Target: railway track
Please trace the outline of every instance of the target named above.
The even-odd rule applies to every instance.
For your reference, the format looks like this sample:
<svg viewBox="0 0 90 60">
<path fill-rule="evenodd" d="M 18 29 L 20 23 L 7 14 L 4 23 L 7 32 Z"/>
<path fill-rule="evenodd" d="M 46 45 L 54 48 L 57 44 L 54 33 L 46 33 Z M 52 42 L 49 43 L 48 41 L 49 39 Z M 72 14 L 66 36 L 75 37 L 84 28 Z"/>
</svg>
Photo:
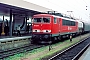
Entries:
<svg viewBox="0 0 90 60">
<path fill-rule="evenodd" d="M 78 59 L 88 47 L 90 44 L 90 37 L 88 38 L 87 38 L 77 43 L 63 51 L 57 54 L 52 57 L 51 57 L 47 60 L 78 60 Z"/>
<path fill-rule="evenodd" d="M 15 55 L 15 54 L 24 52 L 28 51 L 39 48 L 44 46 L 46 45 L 27 45 L 22 47 L 10 49 L 2 51 L 1 49 L 0 52 L 0 60 L 3 60 L 8 57 L 11 56 Z"/>
<path fill-rule="evenodd" d="M 40 48 L 44 46 L 47 46 L 45 45 L 36 45 L 30 44 L 32 45 L 28 45 L 21 47 L 16 48 L 5 50 L 0 50 L 0 59 L 4 60 L 4 58 L 6 58 L 10 56 L 12 56 L 16 54 L 29 51 L 35 49 Z M 52 59 L 51 57 L 50 59 Z M 56 60 L 56 59 L 55 58 L 55 60 Z"/>
</svg>

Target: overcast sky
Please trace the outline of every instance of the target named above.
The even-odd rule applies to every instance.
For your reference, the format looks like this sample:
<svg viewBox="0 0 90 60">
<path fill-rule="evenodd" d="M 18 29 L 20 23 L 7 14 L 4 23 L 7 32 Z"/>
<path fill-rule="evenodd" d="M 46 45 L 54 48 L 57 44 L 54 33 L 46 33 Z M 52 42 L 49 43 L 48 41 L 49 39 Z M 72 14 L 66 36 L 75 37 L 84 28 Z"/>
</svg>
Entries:
<svg viewBox="0 0 90 60">
<path fill-rule="evenodd" d="M 85 21 L 90 23 L 89 20 L 90 22 L 90 0 L 24 0 L 38 5 L 51 9 L 52 9 L 61 13 L 63 13 L 68 15 L 72 14 L 71 15 L 77 18 L 79 18 Z M 72 13 L 70 12 L 66 12 L 69 11 L 74 11 Z M 86 6 L 87 6 L 87 7 L 86 8 Z M 86 9 L 87 9 L 87 10 L 86 11 Z"/>
</svg>

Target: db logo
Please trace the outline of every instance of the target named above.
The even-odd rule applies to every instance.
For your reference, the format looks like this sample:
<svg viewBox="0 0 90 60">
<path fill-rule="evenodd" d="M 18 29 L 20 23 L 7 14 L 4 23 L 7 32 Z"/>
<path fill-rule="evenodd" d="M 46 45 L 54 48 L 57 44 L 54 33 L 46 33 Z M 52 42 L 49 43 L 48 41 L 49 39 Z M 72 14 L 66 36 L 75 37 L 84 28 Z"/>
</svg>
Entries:
<svg viewBox="0 0 90 60">
<path fill-rule="evenodd" d="M 68 30 L 72 30 L 73 29 L 68 26 Z"/>
</svg>

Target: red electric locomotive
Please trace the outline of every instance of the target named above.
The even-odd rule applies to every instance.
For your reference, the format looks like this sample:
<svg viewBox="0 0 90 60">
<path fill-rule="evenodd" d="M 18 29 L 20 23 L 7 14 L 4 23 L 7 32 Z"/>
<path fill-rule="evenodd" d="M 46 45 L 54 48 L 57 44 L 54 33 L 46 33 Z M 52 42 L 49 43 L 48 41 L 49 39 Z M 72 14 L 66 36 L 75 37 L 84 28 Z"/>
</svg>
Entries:
<svg viewBox="0 0 90 60">
<path fill-rule="evenodd" d="M 64 36 L 62 37 L 67 36 L 69 37 L 71 34 L 75 34 L 77 32 L 78 28 L 78 22 L 75 20 L 67 18 L 62 17 L 49 14 L 37 14 L 33 16 L 32 23 L 32 38 L 33 42 L 45 43 L 46 42 L 51 43 L 52 41 L 61 40 L 61 36 Z"/>
</svg>

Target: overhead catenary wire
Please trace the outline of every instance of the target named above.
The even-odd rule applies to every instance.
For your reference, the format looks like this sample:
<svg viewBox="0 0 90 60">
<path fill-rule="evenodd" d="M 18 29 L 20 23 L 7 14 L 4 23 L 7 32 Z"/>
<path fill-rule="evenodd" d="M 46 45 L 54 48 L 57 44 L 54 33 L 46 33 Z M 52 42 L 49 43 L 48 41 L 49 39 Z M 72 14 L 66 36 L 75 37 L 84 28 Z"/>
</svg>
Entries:
<svg viewBox="0 0 90 60">
<path fill-rule="evenodd" d="M 62 8 L 62 9 L 66 9 L 63 7 L 48 0 L 48 2 L 52 3 L 53 4 L 55 5 Z M 67 4 L 66 5 L 78 11 L 81 12 L 80 9 L 75 8 Z M 85 11 L 81 13 L 82 15 L 84 14 L 84 15 L 86 15 L 86 17 L 88 17 L 88 14 L 85 13 L 86 12 L 85 9 L 83 9 Z M 83 6 L 87 6 L 84 3 Z M 76 6 L 74 3 L 73 6 Z M 84 7 L 85 8 L 85 7 Z M 73 15 L 74 15 L 74 14 Z"/>
</svg>

